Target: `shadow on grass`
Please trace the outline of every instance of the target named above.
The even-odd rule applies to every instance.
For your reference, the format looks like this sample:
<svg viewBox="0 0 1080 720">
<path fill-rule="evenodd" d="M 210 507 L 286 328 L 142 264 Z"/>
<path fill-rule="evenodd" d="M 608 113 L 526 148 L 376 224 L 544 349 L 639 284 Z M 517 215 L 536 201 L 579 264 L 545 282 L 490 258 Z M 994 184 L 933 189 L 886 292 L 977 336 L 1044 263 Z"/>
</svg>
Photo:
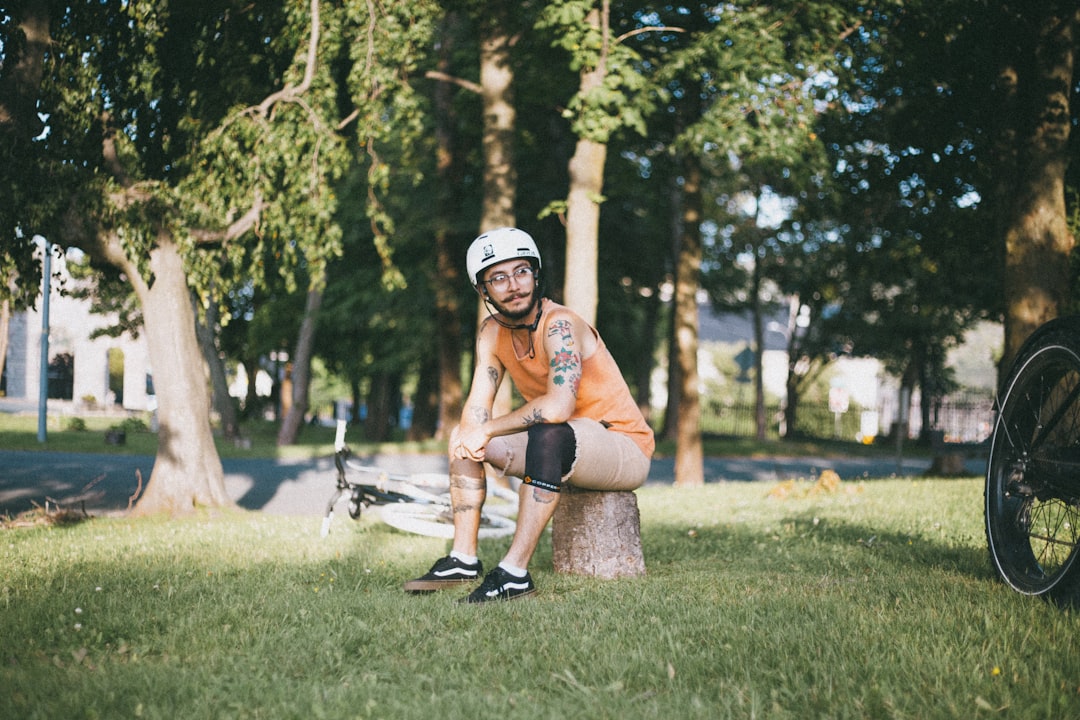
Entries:
<svg viewBox="0 0 1080 720">
<path fill-rule="evenodd" d="M 810 572 L 844 572 L 848 573 L 898 571 L 919 567 L 937 572 L 956 573 L 977 580 L 988 580 L 994 577 L 985 548 L 967 545 L 954 539 L 931 537 L 925 533 L 896 531 L 834 518 L 820 518 L 809 512 L 785 516 L 768 528 L 744 525 L 736 521 L 703 527 L 665 523 L 648 525 L 641 530 L 647 567 L 674 565 L 682 563 L 714 563 L 718 572 L 737 567 L 777 571 L 795 567 Z"/>
</svg>

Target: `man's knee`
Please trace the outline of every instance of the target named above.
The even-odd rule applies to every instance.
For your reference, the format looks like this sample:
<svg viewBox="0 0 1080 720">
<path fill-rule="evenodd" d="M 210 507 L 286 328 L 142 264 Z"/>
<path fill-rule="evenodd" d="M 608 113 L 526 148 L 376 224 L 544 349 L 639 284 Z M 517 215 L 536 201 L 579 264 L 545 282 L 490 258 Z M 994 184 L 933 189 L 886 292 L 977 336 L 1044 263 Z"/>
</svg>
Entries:
<svg viewBox="0 0 1080 720">
<path fill-rule="evenodd" d="M 572 469 L 576 456 L 576 437 L 572 428 L 566 423 L 552 424 L 543 423 L 530 426 L 528 430 L 528 443 L 526 451 L 524 483 L 553 492 L 560 492 L 563 479 Z"/>
</svg>

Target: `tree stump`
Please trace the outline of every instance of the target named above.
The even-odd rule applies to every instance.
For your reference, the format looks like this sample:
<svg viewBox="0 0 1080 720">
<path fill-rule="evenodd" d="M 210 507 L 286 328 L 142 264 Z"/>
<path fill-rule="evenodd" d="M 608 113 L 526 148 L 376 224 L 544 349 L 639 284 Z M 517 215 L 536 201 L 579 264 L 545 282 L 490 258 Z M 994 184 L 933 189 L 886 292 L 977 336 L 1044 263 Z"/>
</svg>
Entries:
<svg viewBox="0 0 1080 720">
<path fill-rule="evenodd" d="M 587 491 L 564 484 L 553 520 L 552 536 L 554 568 L 556 572 L 592 576 L 606 579 L 641 576 L 646 573 L 640 534 L 640 517 L 635 492 Z"/>
</svg>

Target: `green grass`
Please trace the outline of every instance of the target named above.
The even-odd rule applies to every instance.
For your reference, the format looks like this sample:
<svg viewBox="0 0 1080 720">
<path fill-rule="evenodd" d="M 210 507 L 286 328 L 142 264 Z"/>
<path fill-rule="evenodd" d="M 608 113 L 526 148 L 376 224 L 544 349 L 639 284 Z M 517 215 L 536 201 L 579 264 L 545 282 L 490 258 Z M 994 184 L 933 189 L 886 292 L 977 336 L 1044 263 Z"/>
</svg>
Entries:
<svg viewBox="0 0 1080 720">
<path fill-rule="evenodd" d="M 126 442 L 122 445 L 110 445 L 105 442 L 105 431 L 123 420 L 115 417 L 93 416 L 70 417 L 50 415 L 47 421 L 46 443 L 38 442 L 36 415 L 0 413 L 0 448 L 8 450 L 125 454 L 134 455 L 154 455 L 157 451 L 157 434 L 149 431 L 126 432 Z M 215 441 L 221 458 L 245 457 L 252 458 L 302 458 L 325 457 L 333 454 L 335 428 L 305 425 L 295 445 L 284 447 L 276 446 L 278 423 L 252 420 L 241 427 L 241 435 L 249 442 L 242 447 L 215 434 Z M 445 443 L 435 441 L 413 442 L 364 443 L 355 429 L 349 433 L 349 444 L 355 450 L 367 453 L 382 452 L 445 452 Z M 142 419 L 149 426 L 149 415 Z M 75 429 L 72 425 L 81 425 L 86 428 Z"/>
<path fill-rule="evenodd" d="M 47 450 L 67 452 L 154 455 L 157 450 L 157 435 L 150 432 L 127 432 L 125 445 L 107 445 L 104 438 L 105 430 L 117 423 L 119 419 L 96 416 L 78 417 L 87 429 L 74 430 L 71 417 L 49 416 L 45 444 L 39 443 L 37 437 L 37 419 L 35 415 L 14 415 L 0 413 L 0 448 L 12 450 Z M 858 443 L 824 439 L 785 440 L 708 436 L 702 441 L 707 456 L 765 457 L 788 456 L 895 456 L 896 446 L 881 443 L 869 446 Z M 221 457 L 307 458 L 327 456 L 333 454 L 334 428 L 304 426 L 295 445 L 281 448 L 276 445 L 278 425 L 272 422 L 252 421 L 242 425 L 241 433 L 251 444 L 242 448 L 217 436 L 216 442 Z M 373 444 L 363 442 L 359 430 L 351 429 L 348 440 L 354 450 L 366 452 L 445 452 L 445 443 L 436 441 L 404 442 L 398 439 L 394 442 Z M 657 455 L 673 455 L 676 449 L 673 441 L 660 440 L 657 444 Z M 904 446 L 904 454 L 909 457 L 929 452 L 913 443 Z M 149 424 L 149 416 L 143 420 Z"/>
<path fill-rule="evenodd" d="M 0 530 L 0 681 L 6 718 L 481 718 L 505 715 L 533 718 L 1080 718 L 1080 653 L 1076 652 L 1076 615 L 1013 593 L 993 578 L 987 562 L 981 523 L 981 484 L 975 480 L 919 480 L 847 483 L 835 494 L 812 494 L 804 483 L 784 499 L 769 496 L 773 483 L 730 483 L 691 489 L 648 487 L 638 492 L 648 575 L 614 582 L 554 574 L 546 539 L 532 567 L 540 591 L 533 599 L 481 607 L 457 604 L 462 591 L 419 597 L 404 597 L 400 587 L 447 549 L 444 541 L 401 534 L 370 519 L 338 524 L 325 540 L 318 536 L 319 519 L 237 514 L 182 520 L 95 519 L 78 524 Z M 508 541 L 482 543 L 484 562 L 496 563 Z"/>
</svg>

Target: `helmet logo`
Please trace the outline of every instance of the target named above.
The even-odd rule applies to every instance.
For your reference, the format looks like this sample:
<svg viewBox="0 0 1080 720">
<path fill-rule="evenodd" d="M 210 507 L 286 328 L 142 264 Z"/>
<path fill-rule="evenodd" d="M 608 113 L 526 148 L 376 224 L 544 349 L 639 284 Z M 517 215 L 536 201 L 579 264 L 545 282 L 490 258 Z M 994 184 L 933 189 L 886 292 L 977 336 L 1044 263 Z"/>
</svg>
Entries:
<svg viewBox="0 0 1080 720">
<path fill-rule="evenodd" d="M 483 254 L 483 260 L 488 260 L 494 257 L 495 253 L 493 245 L 489 244 L 483 246 L 482 252 Z"/>
</svg>

